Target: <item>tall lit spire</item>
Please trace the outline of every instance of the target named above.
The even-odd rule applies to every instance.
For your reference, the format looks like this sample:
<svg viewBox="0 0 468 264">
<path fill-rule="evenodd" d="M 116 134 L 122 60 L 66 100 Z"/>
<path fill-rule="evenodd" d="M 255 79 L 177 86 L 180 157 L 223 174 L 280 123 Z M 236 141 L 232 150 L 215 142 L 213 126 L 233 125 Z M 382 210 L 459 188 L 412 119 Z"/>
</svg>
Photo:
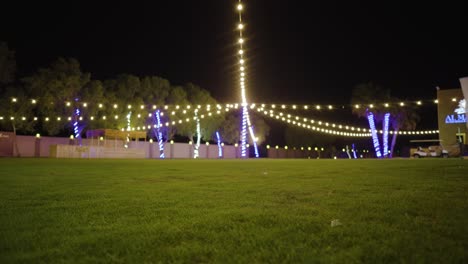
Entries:
<svg viewBox="0 0 468 264">
<path fill-rule="evenodd" d="M 242 17 L 242 13 L 245 8 L 242 2 L 242 0 L 238 0 L 238 5 L 237 3 L 236 9 L 239 15 L 239 22 L 237 26 L 237 30 L 239 31 L 239 38 L 237 42 L 239 48 L 237 53 L 239 60 L 238 66 L 239 72 L 239 83 L 241 92 L 242 112 L 241 129 L 240 133 L 241 145 L 241 157 L 247 157 L 247 133 L 249 133 L 252 139 L 253 144 L 255 149 L 255 156 L 259 157 L 256 141 L 258 141 L 254 134 L 254 131 L 250 119 L 248 111 L 248 105 L 246 91 L 246 65 L 244 57 L 245 57 L 246 51 L 244 50 L 245 40 L 243 36 L 243 31 L 246 27 L 243 22 Z"/>
</svg>

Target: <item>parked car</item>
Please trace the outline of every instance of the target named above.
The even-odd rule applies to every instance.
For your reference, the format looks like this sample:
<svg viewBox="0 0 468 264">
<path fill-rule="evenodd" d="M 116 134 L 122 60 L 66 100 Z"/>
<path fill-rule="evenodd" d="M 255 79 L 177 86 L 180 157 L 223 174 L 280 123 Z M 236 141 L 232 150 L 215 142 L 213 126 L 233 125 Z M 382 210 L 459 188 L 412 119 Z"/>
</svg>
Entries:
<svg viewBox="0 0 468 264">
<path fill-rule="evenodd" d="M 432 140 L 411 140 L 410 142 L 412 146 L 411 147 L 410 151 L 411 157 L 415 158 L 432 157 L 437 157 L 448 158 L 449 154 L 448 150 L 444 147 L 441 140 L 434 139 Z"/>
</svg>

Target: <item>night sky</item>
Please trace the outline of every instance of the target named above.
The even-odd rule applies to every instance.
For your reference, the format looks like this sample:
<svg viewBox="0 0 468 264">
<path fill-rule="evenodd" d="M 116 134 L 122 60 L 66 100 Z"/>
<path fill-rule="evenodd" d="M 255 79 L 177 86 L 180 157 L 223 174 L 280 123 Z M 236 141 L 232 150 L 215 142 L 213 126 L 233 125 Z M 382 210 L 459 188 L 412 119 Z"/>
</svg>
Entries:
<svg viewBox="0 0 468 264">
<path fill-rule="evenodd" d="M 246 2 L 245 16 L 247 40 L 246 47 L 249 101 L 279 103 L 321 103 L 344 104 L 349 103 L 352 87 L 359 83 L 372 81 L 392 90 L 392 95 L 405 99 L 430 99 L 436 96 L 435 87 L 459 88 L 458 78 L 468 75 L 468 46 L 464 38 L 468 29 L 466 6 L 439 1 L 434 4 L 409 5 L 404 1 L 373 2 L 351 1 L 301 1 L 251 0 Z M 5 41 L 15 50 L 20 77 L 30 74 L 39 67 L 47 66 L 59 56 L 78 58 L 84 71 L 91 72 L 94 79 L 112 78 L 122 73 L 162 76 L 175 84 L 193 82 L 208 90 L 221 102 L 239 101 L 235 65 L 237 15 L 235 11 L 235 1 L 211 0 L 207 1 L 113 1 L 106 4 L 96 1 L 10 1 L 3 3 L 0 18 L 0 40 Z"/>
</svg>

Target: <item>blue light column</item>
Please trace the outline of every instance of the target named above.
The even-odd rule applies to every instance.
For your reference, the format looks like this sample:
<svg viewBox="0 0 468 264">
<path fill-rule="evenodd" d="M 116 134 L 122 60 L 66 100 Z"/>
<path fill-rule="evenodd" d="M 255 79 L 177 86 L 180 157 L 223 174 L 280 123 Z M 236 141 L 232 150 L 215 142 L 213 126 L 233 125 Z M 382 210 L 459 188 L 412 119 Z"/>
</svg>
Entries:
<svg viewBox="0 0 468 264">
<path fill-rule="evenodd" d="M 253 132 L 253 128 L 250 124 L 249 127 L 249 131 L 253 142 L 254 148 L 255 157 L 258 158 L 259 156 L 258 147 L 256 141 L 258 140 L 255 137 L 254 130 Z"/>
<path fill-rule="evenodd" d="M 367 112 L 367 116 L 369 124 L 371 131 L 373 143 L 375 151 L 377 158 L 381 158 L 382 156 L 381 152 L 380 151 L 380 146 L 378 138 L 377 133 L 375 126 L 374 116 L 372 112 Z"/>
<path fill-rule="evenodd" d="M 217 142 L 218 148 L 218 157 L 221 158 L 223 157 L 223 151 L 222 147 L 221 143 L 222 144 L 220 135 L 218 131 L 216 131 Z"/>
<path fill-rule="evenodd" d="M 82 127 L 80 127 L 79 122 L 79 120 L 81 112 L 79 108 L 76 108 L 74 112 L 74 120 L 73 124 L 74 138 L 78 141 L 78 145 L 82 146 L 81 145 L 81 135 Z"/>
<path fill-rule="evenodd" d="M 355 145 L 353 142 L 352 146 L 352 150 L 354 159 L 357 159 L 356 148 L 355 150 Z"/>
<path fill-rule="evenodd" d="M 388 157 L 388 141 L 389 127 L 390 113 L 386 113 L 384 117 L 383 134 L 383 155 L 384 157 Z"/>
<path fill-rule="evenodd" d="M 241 129 L 241 138 L 240 136 L 241 142 L 241 156 L 242 158 L 246 158 L 247 156 L 247 146 L 246 148 L 247 140 L 247 116 L 248 114 L 246 105 L 244 105 L 243 108 L 242 118 Z"/>
<path fill-rule="evenodd" d="M 159 157 L 162 159 L 166 158 L 165 157 L 164 152 L 164 145 L 162 133 L 161 128 L 160 110 L 158 110 L 154 112 L 156 120 L 156 136 L 158 141 L 159 147 L 159 153 L 160 153 Z"/>
<path fill-rule="evenodd" d="M 196 125 L 197 141 L 195 145 L 194 146 L 194 159 L 198 158 L 199 156 L 199 151 L 201 136 L 200 120 L 198 116 L 198 109 L 196 109 L 195 112 Z"/>
</svg>

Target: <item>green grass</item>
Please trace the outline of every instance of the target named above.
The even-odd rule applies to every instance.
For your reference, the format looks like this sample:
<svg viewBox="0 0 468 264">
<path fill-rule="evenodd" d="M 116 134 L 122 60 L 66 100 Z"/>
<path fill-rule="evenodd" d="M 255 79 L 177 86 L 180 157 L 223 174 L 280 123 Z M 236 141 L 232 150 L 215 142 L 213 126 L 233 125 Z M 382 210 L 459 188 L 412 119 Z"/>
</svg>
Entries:
<svg viewBox="0 0 468 264">
<path fill-rule="evenodd" d="M 428 263 L 468 263 L 468 161 L 455 159 L 387 160 L 99 160 L 22 159 L 0 159 L 0 263 L 100 262 L 104 263 L 211 262 L 225 263 L 278 262 L 301 263 L 379 263 L 383 262 Z M 333 227 L 330 222 L 337 218 L 342 225 Z"/>
</svg>

